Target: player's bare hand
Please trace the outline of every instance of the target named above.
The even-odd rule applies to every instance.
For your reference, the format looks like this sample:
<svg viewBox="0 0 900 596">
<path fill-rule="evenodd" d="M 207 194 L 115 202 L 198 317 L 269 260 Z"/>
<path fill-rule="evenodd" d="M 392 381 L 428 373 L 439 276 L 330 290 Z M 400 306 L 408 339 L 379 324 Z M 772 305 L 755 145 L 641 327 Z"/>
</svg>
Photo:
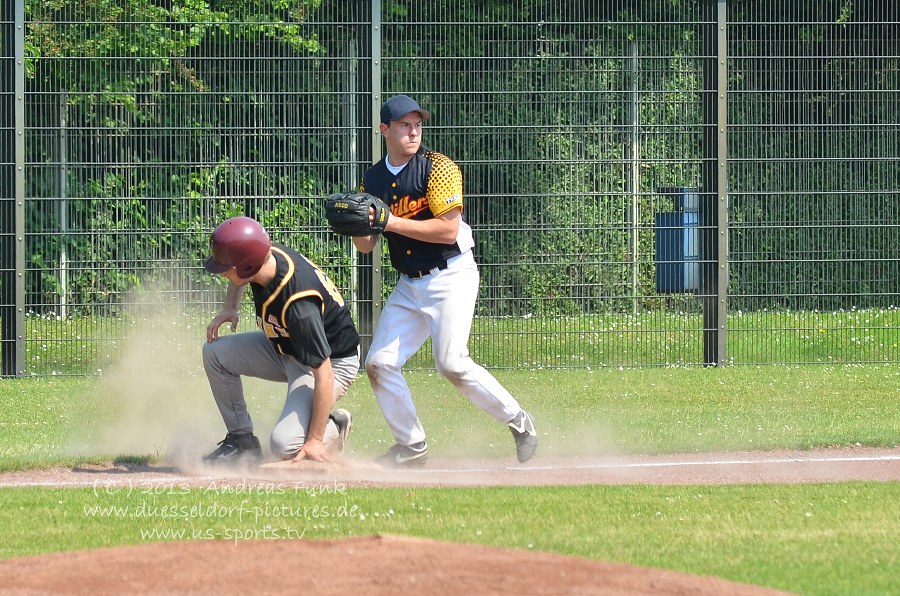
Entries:
<svg viewBox="0 0 900 596">
<path fill-rule="evenodd" d="M 293 459 L 292 461 L 296 462 L 305 459 L 322 462 L 335 462 L 339 461 L 339 457 L 330 452 L 323 442 L 317 439 L 308 438 L 301 449 Z"/>
<path fill-rule="evenodd" d="M 230 322 L 230 328 L 232 332 L 236 331 L 239 321 L 239 314 L 235 311 L 223 310 L 217 314 L 209 324 L 207 328 L 207 341 L 210 343 L 218 339 L 220 326 Z"/>
</svg>

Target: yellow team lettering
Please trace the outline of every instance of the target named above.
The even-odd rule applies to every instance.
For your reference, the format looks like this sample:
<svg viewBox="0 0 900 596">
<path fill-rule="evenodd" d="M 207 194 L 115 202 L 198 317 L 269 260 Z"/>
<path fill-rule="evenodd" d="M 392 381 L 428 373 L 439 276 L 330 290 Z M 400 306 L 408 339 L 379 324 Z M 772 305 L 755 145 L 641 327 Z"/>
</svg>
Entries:
<svg viewBox="0 0 900 596">
<path fill-rule="evenodd" d="M 424 197 L 420 199 L 412 199 L 408 196 L 405 196 L 391 206 L 391 214 L 403 218 L 410 218 L 422 211 L 428 208 L 427 198 Z"/>
<path fill-rule="evenodd" d="M 337 287 L 325 273 L 313 262 L 306 256 L 301 255 L 313 268 L 317 276 L 327 292 L 331 295 L 335 302 L 341 306 L 345 304 L 342 295 Z"/>
<path fill-rule="evenodd" d="M 283 327 L 274 325 L 270 323 L 265 322 L 261 317 L 257 316 L 257 324 L 260 329 L 263 330 L 267 338 L 272 339 L 280 337 L 289 337 L 288 333 Z"/>
<path fill-rule="evenodd" d="M 325 273 L 317 268 L 315 270 L 316 274 L 326 290 L 340 306 L 344 306 L 344 300 L 340 292 L 336 286 Z"/>
</svg>

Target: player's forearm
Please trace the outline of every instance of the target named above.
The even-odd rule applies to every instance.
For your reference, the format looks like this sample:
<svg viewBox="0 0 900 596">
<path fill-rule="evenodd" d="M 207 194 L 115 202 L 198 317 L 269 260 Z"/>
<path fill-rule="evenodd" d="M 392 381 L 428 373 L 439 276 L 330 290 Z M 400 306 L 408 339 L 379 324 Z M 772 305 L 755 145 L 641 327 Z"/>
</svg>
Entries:
<svg viewBox="0 0 900 596">
<path fill-rule="evenodd" d="M 231 282 L 229 282 L 225 297 L 223 303 L 222 310 L 233 311 L 238 311 L 244 290 L 244 285 L 239 286 Z"/>
<path fill-rule="evenodd" d="M 358 251 L 367 254 L 373 250 L 378 240 L 378 236 L 372 234 L 371 236 L 353 237 L 353 241 Z"/>
<path fill-rule="evenodd" d="M 459 212 L 455 210 L 439 218 L 423 220 L 414 220 L 397 217 L 390 218 L 385 231 L 395 233 L 418 240 L 438 244 L 451 244 L 456 242 L 459 229 Z"/>
</svg>

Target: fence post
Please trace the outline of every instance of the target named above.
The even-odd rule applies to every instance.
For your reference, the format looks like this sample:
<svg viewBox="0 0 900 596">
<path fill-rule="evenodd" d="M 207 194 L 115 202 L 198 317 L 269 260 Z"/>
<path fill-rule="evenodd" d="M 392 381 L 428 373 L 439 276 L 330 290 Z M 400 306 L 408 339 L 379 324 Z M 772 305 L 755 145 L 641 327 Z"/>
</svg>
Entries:
<svg viewBox="0 0 900 596">
<path fill-rule="evenodd" d="M 703 365 L 723 365 L 727 363 L 728 234 L 727 163 L 727 0 L 708 0 L 704 5 L 706 12 L 704 21 L 708 23 L 704 37 L 703 150 L 702 175 L 703 187 L 700 197 L 701 260 L 702 264 L 700 293 L 703 303 Z"/>
<path fill-rule="evenodd" d="M 363 121 L 371 133 L 361 140 L 360 157 L 369 156 L 368 163 L 363 166 L 363 170 L 381 158 L 381 144 L 379 126 L 380 118 L 382 61 L 381 56 L 382 37 L 381 32 L 382 7 L 381 0 L 370 0 L 370 20 L 368 33 L 370 65 L 369 72 L 360 72 L 361 80 L 360 91 L 369 90 L 363 103 L 369 107 Z M 357 263 L 359 272 L 358 283 L 359 295 L 358 310 L 359 318 L 358 325 L 361 337 L 361 355 L 364 363 L 382 308 L 382 243 L 378 242 L 369 254 L 359 255 Z M 352 183 L 356 184 L 361 180 L 361 176 Z M 350 250 L 355 251 L 355 247 L 351 245 Z M 363 43 L 359 47 L 366 47 Z"/>
<path fill-rule="evenodd" d="M 24 0 L 16 0 L 15 5 L 15 73 L 14 77 L 15 133 L 15 269 L 15 318 L 16 322 L 15 361 L 16 376 L 25 376 L 25 340 L 26 336 L 25 319 L 25 146 L 25 13 Z"/>
<path fill-rule="evenodd" d="M 2 32 L 2 51 L 0 71 L 0 111 L 12 125 L 2 129 L 0 179 L 0 255 L 3 259 L 3 266 L 0 270 L 0 318 L 2 322 L 0 349 L 2 356 L 2 376 L 23 376 L 25 366 L 25 318 L 24 314 L 25 294 L 24 265 L 25 261 L 24 162 L 24 19 L 24 0 L 3 2 L 2 21 L 6 26 Z"/>
</svg>

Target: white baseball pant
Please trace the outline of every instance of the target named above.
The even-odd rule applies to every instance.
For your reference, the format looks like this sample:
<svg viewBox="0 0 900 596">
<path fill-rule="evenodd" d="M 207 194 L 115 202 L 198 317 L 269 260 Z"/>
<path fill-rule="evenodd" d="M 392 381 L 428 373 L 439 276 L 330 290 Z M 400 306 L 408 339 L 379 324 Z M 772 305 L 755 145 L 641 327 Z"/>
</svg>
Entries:
<svg viewBox="0 0 900 596">
<path fill-rule="evenodd" d="M 426 433 L 418 417 L 411 393 L 402 373 L 402 366 L 421 348 L 430 334 L 432 340 L 433 356 L 437 372 L 450 381 L 466 398 L 500 422 L 508 424 L 521 410 L 519 403 L 489 372 L 469 358 L 468 343 L 480 281 L 479 271 L 470 250 L 449 260 L 447 269 L 416 279 L 401 275 L 397 285 L 387 300 L 378 323 L 366 361 L 366 370 L 378 403 L 397 442 L 407 446 L 425 440 Z"/>
</svg>

